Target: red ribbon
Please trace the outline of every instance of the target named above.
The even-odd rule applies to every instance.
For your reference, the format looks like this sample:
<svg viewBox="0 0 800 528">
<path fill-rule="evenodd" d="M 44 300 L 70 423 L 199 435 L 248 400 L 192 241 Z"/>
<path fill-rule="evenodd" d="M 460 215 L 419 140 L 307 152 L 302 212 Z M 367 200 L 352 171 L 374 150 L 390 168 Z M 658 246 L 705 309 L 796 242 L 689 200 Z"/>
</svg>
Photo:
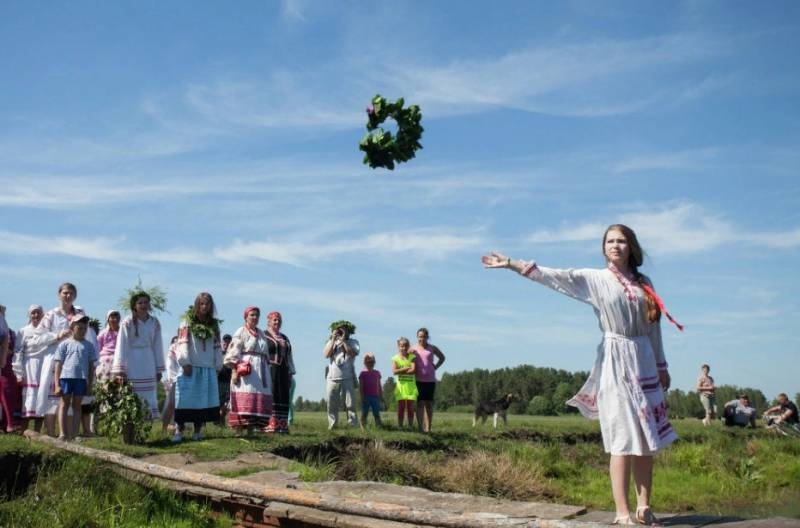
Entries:
<svg viewBox="0 0 800 528">
<path fill-rule="evenodd" d="M 652 287 L 645 283 L 641 281 L 640 285 L 646 293 L 648 293 L 651 297 L 656 303 L 661 312 L 665 314 L 669 321 L 675 325 L 680 331 L 684 331 L 684 326 L 680 324 L 671 316 L 667 310 L 662 300 L 656 293 Z"/>
</svg>

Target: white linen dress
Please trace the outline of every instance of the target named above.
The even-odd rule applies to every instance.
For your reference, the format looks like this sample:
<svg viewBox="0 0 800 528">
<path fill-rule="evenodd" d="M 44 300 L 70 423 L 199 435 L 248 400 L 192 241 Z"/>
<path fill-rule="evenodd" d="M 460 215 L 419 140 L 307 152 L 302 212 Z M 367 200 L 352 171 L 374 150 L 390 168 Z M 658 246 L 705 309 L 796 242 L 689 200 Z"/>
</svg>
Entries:
<svg viewBox="0 0 800 528">
<path fill-rule="evenodd" d="M 149 317 L 146 321 L 138 320 L 134 323 L 133 316 L 128 316 L 121 323 L 116 345 L 112 367 L 112 376 L 124 375 L 132 385 L 136 394 L 146 402 L 152 418 L 156 420 L 160 415 L 157 403 L 156 375 L 164 371 L 165 365 L 161 328 L 159 321 L 154 317 Z"/>
<path fill-rule="evenodd" d="M 17 332 L 16 342 L 12 366 L 15 376 L 25 379 L 22 388 L 22 415 L 23 419 L 42 418 L 47 414 L 52 414 L 51 410 L 52 406 L 49 398 L 53 381 L 53 356 L 57 339 L 57 335 L 45 329 L 41 324 L 34 326 L 29 323 Z"/>
<path fill-rule="evenodd" d="M 676 440 L 677 436 L 668 420 L 664 393 L 659 381 L 659 372 L 668 370 L 663 350 L 660 323 L 648 323 L 645 293 L 637 283 L 629 281 L 612 269 L 557 269 L 541 267 L 531 262 L 522 269 L 521 274 L 556 291 L 591 305 L 598 319 L 604 337 L 597 350 L 597 356 L 589 377 L 579 392 L 566 403 L 577 408 L 588 418 L 599 419 L 605 451 L 613 455 L 651 455 Z"/>
</svg>

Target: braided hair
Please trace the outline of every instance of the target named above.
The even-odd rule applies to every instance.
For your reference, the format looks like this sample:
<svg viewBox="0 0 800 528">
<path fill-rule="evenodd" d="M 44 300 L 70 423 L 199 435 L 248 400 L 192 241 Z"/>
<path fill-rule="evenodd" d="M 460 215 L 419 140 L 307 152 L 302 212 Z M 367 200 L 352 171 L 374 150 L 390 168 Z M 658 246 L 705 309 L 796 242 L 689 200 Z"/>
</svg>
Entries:
<svg viewBox="0 0 800 528">
<path fill-rule="evenodd" d="M 649 323 L 654 323 L 660 320 L 661 312 L 656 301 L 644 285 L 649 285 L 649 281 L 646 276 L 638 271 L 638 267 L 643 264 L 644 253 L 634 231 L 629 227 L 623 224 L 613 224 L 608 227 L 603 235 L 602 248 L 605 256 L 605 241 L 607 236 L 610 231 L 615 230 L 620 231 L 624 236 L 628 244 L 629 252 L 628 266 L 637 282 L 644 291 L 647 308 L 647 319 Z"/>
</svg>

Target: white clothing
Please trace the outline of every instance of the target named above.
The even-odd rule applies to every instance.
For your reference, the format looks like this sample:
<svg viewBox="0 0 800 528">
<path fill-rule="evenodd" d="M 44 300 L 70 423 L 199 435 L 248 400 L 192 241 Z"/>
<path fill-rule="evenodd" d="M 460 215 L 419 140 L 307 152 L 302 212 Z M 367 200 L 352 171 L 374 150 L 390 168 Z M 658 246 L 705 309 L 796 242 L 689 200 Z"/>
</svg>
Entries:
<svg viewBox="0 0 800 528">
<path fill-rule="evenodd" d="M 652 455 L 678 438 L 668 421 L 664 393 L 659 382 L 659 372 L 667 369 L 662 343 L 660 324 L 647 322 L 647 307 L 644 292 L 639 285 L 623 279 L 624 283 L 609 269 L 558 269 L 539 267 L 532 262 L 521 271 L 523 275 L 556 291 L 586 303 L 593 307 L 604 337 L 597 350 L 597 356 L 588 380 L 578 393 L 566 403 L 578 408 L 585 417 L 599 419 L 605 450 L 613 455 Z"/>
<path fill-rule="evenodd" d="M 54 374 L 53 358 L 57 341 L 57 335 L 44 329 L 41 324 L 35 327 L 29 323 L 17 332 L 12 368 L 16 377 L 24 380 L 22 388 L 22 418 L 42 417 L 46 414 L 53 414 L 50 410 L 51 404 L 49 397 Z"/>
<path fill-rule="evenodd" d="M 161 327 L 158 319 L 151 316 L 144 320 L 134 320 L 133 316 L 128 316 L 121 323 L 116 345 L 112 367 L 112 376 L 122 375 L 131 383 L 136 394 L 143 399 L 154 419 L 159 417 L 156 392 L 156 376 L 165 370 Z"/>
</svg>

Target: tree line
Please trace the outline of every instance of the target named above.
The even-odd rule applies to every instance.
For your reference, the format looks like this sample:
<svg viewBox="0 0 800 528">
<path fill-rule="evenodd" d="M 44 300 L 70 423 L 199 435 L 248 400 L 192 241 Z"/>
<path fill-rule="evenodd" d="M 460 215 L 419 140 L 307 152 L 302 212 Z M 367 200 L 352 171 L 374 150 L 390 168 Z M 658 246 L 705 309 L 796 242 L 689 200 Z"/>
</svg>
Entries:
<svg viewBox="0 0 800 528">
<path fill-rule="evenodd" d="M 570 372 L 558 369 L 528 365 L 493 370 L 481 369 L 443 374 L 436 390 L 435 408 L 440 411 L 461 412 L 473 412 L 476 403 L 495 400 L 509 393 L 514 394 L 516 398 L 509 408 L 509 413 L 551 416 L 578 412 L 575 408 L 566 405 L 566 401 L 576 394 L 590 374 L 586 371 Z M 703 418 L 704 411 L 697 392 L 672 389 L 667 392 L 666 398 L 670 415 L 675 418 Z M 773 405 L 775 394 L 768 399 L 760 389 L 727 385 L 717 386 L 716 399 L 719 414 L 726 402 L 736 399 L 743 393 L 749 396 L 751 404 L 760 412 Z M 295 411 L 326 411 L 326 403 L 324 399 L 317 401 L 307 400 L 300 396 L 295 400 Z M 395 379 L 390 375 L 382 384 L 388 411 L 396 410 L 394 395 Z M 800 392 L 794 398 L 800 406 Z"/>
</svg>

